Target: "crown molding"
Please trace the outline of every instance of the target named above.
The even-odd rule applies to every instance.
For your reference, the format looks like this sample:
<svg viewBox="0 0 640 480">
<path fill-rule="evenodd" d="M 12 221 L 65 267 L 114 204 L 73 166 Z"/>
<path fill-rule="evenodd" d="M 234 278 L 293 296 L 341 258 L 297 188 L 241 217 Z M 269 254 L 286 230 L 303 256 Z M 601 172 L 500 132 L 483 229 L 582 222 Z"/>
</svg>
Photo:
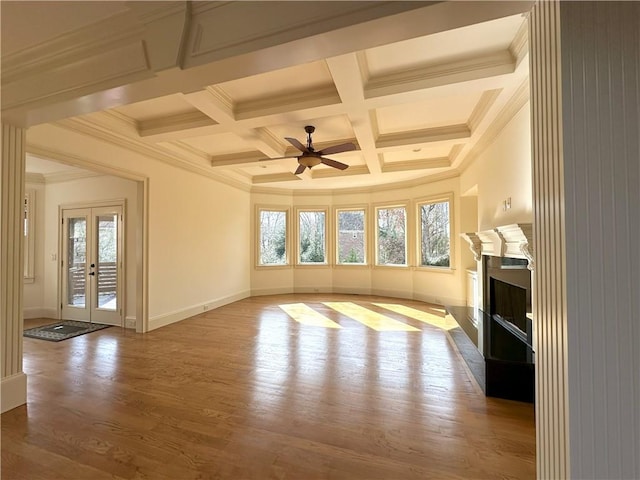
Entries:
<svg viewBox="0 0 640 480">
<path fill-rule="evenodd" d="M 310 171 L 312 179 L 328 178 L 341 177 L 353 175 L 361 175 L 370 174 L 369 168 L 365 165 L 357 165 L 353 166 L 349 166 L 346 170 L 340 170 L 333 168 L 326 168 Z"/>
<path fill-rule="evenodd" d="M 145 143 L 139 140 L 132 139 L 104 128 L 100 125 L 95 123 L 85 117 L 83 118 L 74 118 L 55 122 L 52 124 L 77 133 L 83 134 L 154 159 L 177 168 L 207 177 L 211 179 L 238 189 L 245 191 L 250 191 L 247 185 L 216 173 L 212 171 L 208 165 L 198 165 L 175 156 L 169 155 L 157 147 Z"/>
<path fill-rule="evenodd" d="M 376 149 L 392 148 L 400 146 L 417 145 L 435 142 L 452 140 L 467 139 L 471 137 L 471 132 L 466 124 L 459 124 L 425 129 L 399 133 L 383 134 L 378 137 L 376 141 Z"/>
<path fill-rule="evenodd" d="M 40 174 L 41 173 L 26 172 L 25 175 L 25 183 L 28 184 L 45 184 L 45 180 L 44 175 Z"/>
<path fill-rule="evenodd" d="M 300 181 L 301 179 L 296 175 L 290 172 L 286 172 L 282 173 L 271 174 L 261 175 L 257 175 L 252 177 L 252 184 L 259 184 L 276 182 L 291 181 Z"/>
<path fill-rule="evenodd" d="M 460 60 L 422 67 L 371 77 L 364 88 L 365 98 L 367 99 L 401 93 L 409 91 L 426 89 L 437 86 L 474 80 L 504 74 L 509 74 L 515 71 L 516 65 L 512 56 L 507 49 L 479 56 L 475 56 Z"/>
<path fill-rule="evenodd" d="M 485 117 L 499 96 L 503 89 L 498 89 L 484 91 L 471 113 L 467 121 L 468 128 L 473 133 L 481 122 Z"/>
<path fill-rule="evenodd" d="M 242 167 L 243 166 L 251 166 L 263 161 L 269 161 L 270 159 L 265 157 L 261 152 L 252 151 L 244 153 L 234 154 L 219 155 L 211 157 L 211 166 L 214 168 L 218 168 L 232 166 Z"/>
<path fill-rule="evenodd" d="M 258 99 L 241 102 L 235 104 L 234 112 L 235 116 L 238 120 L 243 120 L 294 111 L 341 104 L 341 99 L 334 85 L 332 85 L 309 89 L 287 92 L 280 95 L 272 95 Z"/>
<path fill-rule="evenodd" d="M 89 159 L 65 152 L 59 151 L 46 147 L 28 142 L 25 151 L 29 154 L 46 160 L 50 160 L 72 166 L 88 169 L 99 175 L 112 175 L 136 181 L 144 181 L 147 177 L 139 173 L 117 167 L 115 167 L 98 162 Z"/>
<path fill-rule="evenodd" d="M 446 157 L 430 158 L 411 160 L 391 162 L 384 162 L 381 166 L 382 173 L 386 173 L 404 171 L 429 169 L 447 167 L 451 167 L 451 161 L 448 156 Z"/>
<path fill-rule="evenodd" d="M 516 62 L 516 66 L 520 64 L 524 58 L 528 55 L 529 48 L 528 43 L 528 21 L 524 19 L 509 47 L 509 50 Z"/>
<path fill-rule="evenodd" d="M 104 174 L 98 172 L 84 171 L 79 171 L 77 172 L 61 172 L 46 174 L 44 175 L 45 183 L 47 184 L 58 183 L 62 183 L 71 181 L 104 176 Z"/>
<path fill-rule="evenodd" d="M 491 145 L 507 125 L 529 100 L 529 80 L 527 76 L 517 88 L 513 94 L 508 100 L 479 140 L 474 144 L 472 149 L 466 155 L 459 166 L 460 171 L 464 172 L 471 164 L 487 147 Z"/>
<path fill-rule="evenodd" d="M 219 124 L 208 116 L 198 110 L 165 116 L 160 116 L 137 122 L 138 124 L 138 132 L 141 137 L 145 137 L 172 132 L 196 129 L 202 127 L 211 127 Z"/>
</svg>

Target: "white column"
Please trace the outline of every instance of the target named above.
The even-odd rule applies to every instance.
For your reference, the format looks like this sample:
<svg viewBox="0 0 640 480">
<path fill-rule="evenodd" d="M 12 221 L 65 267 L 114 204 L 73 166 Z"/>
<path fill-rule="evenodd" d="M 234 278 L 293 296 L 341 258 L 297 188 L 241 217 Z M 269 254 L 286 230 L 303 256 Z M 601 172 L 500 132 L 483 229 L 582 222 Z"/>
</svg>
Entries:
<svg viewBox="0 0 640 480">
<path fill-rule="evenodd" d="M 640 319 L 640 260 L 636 245 L 640 236 L 640 6 L 639 2 L 573 2 L 541 1 L 533 9 L 530 20 L 534 219 L 536 259 L 534 306 L 537 345 L 536 368 L 537 474 L 539 478 L 640 478 Z"/>
<path fill-rule="evenodd" d="M 0 356 L 1 385 L 0 410 L 4 412 L 26 403 L 26 375 L 22 372 L 23 292 L 23 232 L 22 228 L 24 193 L 25 163 L 25 129 L 9 125 L 2 124 L 1 151 L 0 203 L 1 223 L 0 248 L 0 320 L 1 327 L 0 344 L 2 349 Z"/>
</svg>

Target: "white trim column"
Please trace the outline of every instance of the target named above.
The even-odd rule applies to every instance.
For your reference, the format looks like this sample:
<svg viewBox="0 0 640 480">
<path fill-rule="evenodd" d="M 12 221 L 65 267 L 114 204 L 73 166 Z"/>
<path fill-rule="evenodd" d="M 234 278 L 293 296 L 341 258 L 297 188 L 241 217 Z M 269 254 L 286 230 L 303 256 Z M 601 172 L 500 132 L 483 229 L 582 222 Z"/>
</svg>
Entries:
<svg viewBox="0 0 640 480">
<path fill-rule="evenodd" d="M 25 145 L 26 129 L 2 123 L 0 183 L 0 205 L 1 223 L 0 246 L 0 345 L 2 349 L 0 356 L 1 385 L 0 406 L 1 413 L 26 403 L 26 376 L 22 371 L 23 341 L 22 337 L 23 329 L 23 232 L 22 228 L 25 170 Z"/>
<path fill-rule="evenodd" d="M 536 414 L 538 478 L 617 479 L 640 478 L 640 321 L 640 258 L 637 252 L 637 241 L 640 236 L 640 32 L 640 2 L 571 2 L 547 0 L 537 2 L 530 16 L 531 81 L 534 232 L 536 266 L 533 303 L 536 338 Z"/>
</svg>

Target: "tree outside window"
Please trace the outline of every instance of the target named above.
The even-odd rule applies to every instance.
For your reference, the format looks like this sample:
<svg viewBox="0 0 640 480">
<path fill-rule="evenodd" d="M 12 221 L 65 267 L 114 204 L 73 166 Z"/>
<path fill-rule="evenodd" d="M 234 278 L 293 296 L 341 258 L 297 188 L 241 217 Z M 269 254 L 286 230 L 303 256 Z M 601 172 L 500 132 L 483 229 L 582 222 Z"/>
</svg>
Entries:
<svg viewBox="0 0 640 480">
<path fill-rule="evenodd" d="M 283 265 L 287 263 L 286 240 L 286 227 L 287 211 L 260 210 L 260 222 L 259 227 L 260 231 L 259 262 L 260 265 Z"/>
<path fill-rule="evenodd" d="M 325 240 L 325 218 L 326 216 L 324 211 L 301 211 L 299 214 L 299 262 L 307 264 L 319 263 L 323 264 L 326 263 Z"/>
<path fill-rule="evenodd" d="M 406 209 L 403 207 L 394 207 L 390 208 L 381 208 L 377 209 L 377 265 L 406 265 Z"/>
<path fill-rule="evenodd" d="M 421 234 L 421 266 L 446 267 L 450 267 L 450 228 L 449 201 L 444 201 L 440 202 L 426 203 L 419 206 Z"/>
<path fill-rule="evenodd" d="M 338 264 L 365 264 L 365 212 L 362 208 L 357 210 L 341 210 L 337 212 L 338 237 L 337 235 Z"/>
</svg>

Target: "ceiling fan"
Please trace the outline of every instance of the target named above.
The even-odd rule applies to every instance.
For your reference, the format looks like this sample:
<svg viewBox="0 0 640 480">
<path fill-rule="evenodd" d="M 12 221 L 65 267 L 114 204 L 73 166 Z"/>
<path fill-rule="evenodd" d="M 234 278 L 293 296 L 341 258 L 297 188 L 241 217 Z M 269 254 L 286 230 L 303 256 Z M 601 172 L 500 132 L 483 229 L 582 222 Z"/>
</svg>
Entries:
<svg viewBox="0 0 640 480">
<path fill-rule="evenodd" d="M 305 146 L 295 138 L 284 137 L 285 139 L 302 153 L 298 156 L 280 157 L 283 158 L 297 158 L 299 165 L 295 172 L 296 176 L 300 174 L 307 168 L 311 168 L 321 163 L 341 170 L 347 169 L 349 165 L 325 157 L 325 155 L 331 155 L 348 151 L 356 150 L 356 146 L 351 142 L 331 146 L 319 151 L 315 151 L 312 141 L 312 134 L 315 130 L 315 126 L 305 126 L 304 129 L 307 134 L 307 145 Z"/>
</svg>

